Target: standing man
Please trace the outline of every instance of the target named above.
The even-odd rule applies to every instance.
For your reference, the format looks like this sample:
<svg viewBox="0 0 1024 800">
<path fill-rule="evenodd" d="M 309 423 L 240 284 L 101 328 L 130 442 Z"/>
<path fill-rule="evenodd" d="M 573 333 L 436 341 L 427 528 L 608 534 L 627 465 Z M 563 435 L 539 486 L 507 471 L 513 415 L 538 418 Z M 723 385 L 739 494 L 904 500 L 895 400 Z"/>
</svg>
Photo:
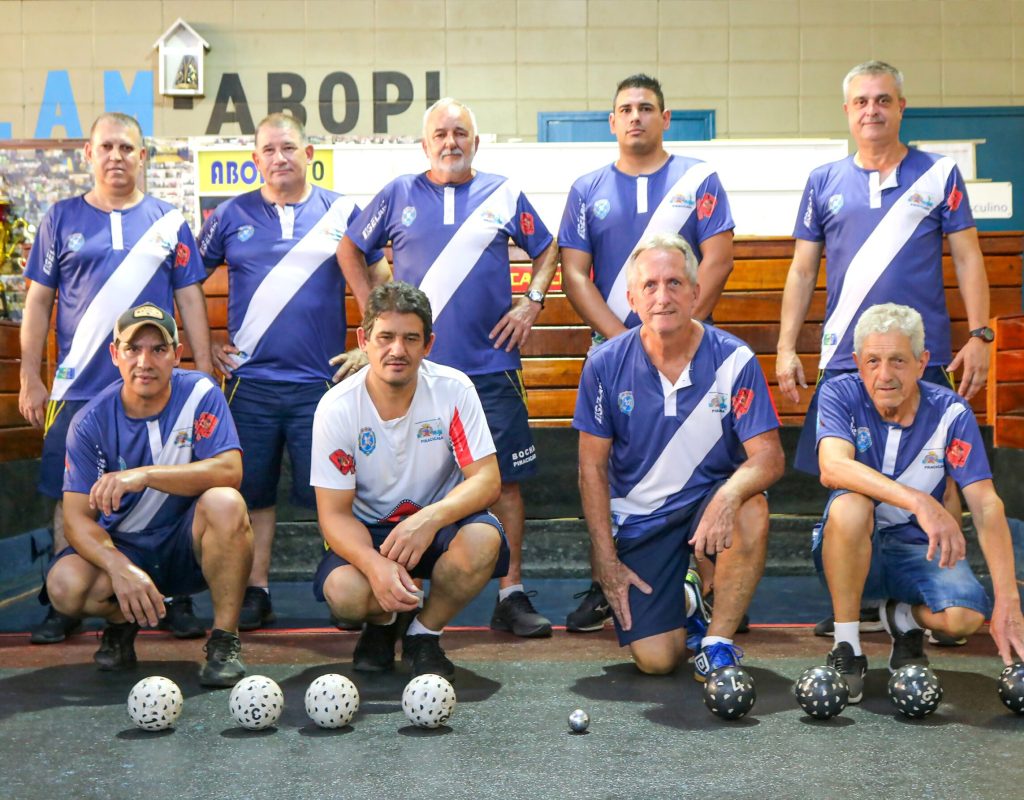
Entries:
<svg viewBox="0 0 1024 800">
<path fill-rule="evenodd" d="M 672 114 L 666 109 L 660 83 L 653 77 L 638 73 L 621 81 L 616 90 L 608 124 L 618 143 L 619 157 L 616 162 L 577 179 L 570 191 L 559 232 L 564 292 L 581 318 L 592 327 L 595 345 L 640 324 L 637 314 L 629 308 L 626 298 L 626 263 L 640 241 L 655 233 L 677 233 L 685 239 L 699 260 L 698 280 L 701 290 L 694 317 L 709 320 L 733 266 L 733 223 L 726 194 L 712 166 L 698 160 L 667 153 L 662 141 Z M 579 632 L 600 630 L 612 613 L 595 580 L 577 610 L 567 615 L 567 631 Z"/>
<path fill-rule="evenodd" d="M 471 381 L 459 371 L 426 360 L 434 343 L 430 305 L 424 293 L 404 282 L 389 282 L 371 291 L 363 321 L 357 332 L 359 346 L 368 356 L 370 366 L 328 393 L 317 407 L 313 438 L 312 480 L 316 488 L 319 521 L 328 549 L 314 578 L 314 595 L 327 602 L 335 616 L 349 620 L 373 620 L 353 652 L 354 669 L 375 673 L 393 669 L 398 613 L 410 616 L 421 604 L 415 579 L 430 578 L 430 593 L 403 636 L 403 657 L 415 675 L 430 673 L 452 677 L 456 669 L 439 644 L 444 626 L 494 578 L 507 570 L 509 552 L 499 523 L 486 507 L 500 496 L 500 472 L 481 404 Z"/>
<path fill-rule="evenodd" d="M 241 631 L 253 630 L 275 619 L 269 591 L 269 574 L 282 456 L 287 445 L 293 472 L 291 502 L 314 509 L 315 498 L 309 482 L 313 414 L 326 389 L 362 364 L 355 354 L 344 354 L 346 327 L 344 298 L 345 286 L 336 255 L 346 227 L 359 211 L 353 200 L 311 184 L 306 173 L 315 153 L 298 119 L 278 112 L 263 119 L 257 127 L 253 157 L 264 183 L 261 188 L 241 195 L 218 206 L 205 223 L 200 238 L 200 252 L 208 271 L 226 262 L 229 276 L 228 321 L 229 344 L 214 344 L 214 362 L 227 379 L 224 389 L 242 442 L 244 470 L 241 491 L 250 510 L 255 537 L 255 554 L 239 624 Z M 380 252 L 371 254 L 371 264 L 381 260 Z"/>
<path fill-rule="evenodd" d="M 698 642 L 694 676 L 702 682 L 713 669 L 739 663 L 743 653 L 731 641 L 764 570 L 769 517 L 765 491 L 783 474 L 784 458 L 777 430 L 779 424 L 764 377 L 751 349 L 738 339 L 692 317 L 700 297 L 696 258 L 684 239 L 675 234 L 657 234 L 641 242 L 627 265 L 627 299 L 642 324 L 594 351 L 584 366 L 573 424 L 579 432 L 579 480 L 594 572 L 613 610 L 620 645 L 628 645 L 639 670 L 651 674 L 669 673 L 685 656 L 691 619 L 704 614 L 701 596 L 686 580 L 690 555 L 716 560 L 714 616 Z"/>
<path fill-rule="evenodd" d="M 119 376 L 107 353 L 108 336 L 126 303 L 151 302 L 170 312 L 176 301 L 198 369 L 212 374 L 206 306 L 201 286 L 204 274 L 193 236 L 179 209 L 145 194 L 137 187 L 147 154 L 141 129 L 136 119 L 122 113 L 105 113 L 94 121 L 84 151 L 92 169 L 94 185 L 86 194 L 57 202 L 48 210 L 31 251 L 25 275 L 32 281 L 27 294 L 21 331 L 20 412 L 32 426 L 45 430 L 38 491 L 58 501 L 54 513 L 54 553 L 66 547 L 61 502 L 68 422 L 85 403 Z M 177 637 L 190 638 L 204 635 L 204 628 L 194 616 L 190 597 L 179 597 L 169 603 L 166 621 Z M 31 633 L 34 644 L 58 643 L 79 626 L 79 621 L 50 609 L 45 620 Z M 48 391 L 40 376 L 49 322 L 58 292 L 56 327 L 59 360 L 52 391 Z"/>
<path fill-rule="evenodd" d="M 64 495 L 68 547 L 57 554 L 48 571 L 45 589 L 57 610 L 71 617 L 100 616 L 108 621 L 94 659 L 101 671 L 127 670 L 137 665 L 134 642 L 140 626 L 155 627 L 164 613 L 164 594 L 191 594 L 209 588 L 214 610 L 213 630 L 205 647 L 207 659 L 199 675 L 204 686 L 232 686 L 245 675 L 236 625 L 252 554 L 252 534 L 244 503 L 238 491 L 242 467 L 238 440 L 225 399 L 209 376 L 197 371 L 177 370 L 182 350 L 173 316 L 148 302 L 118 316 L 108 354 L 122 377 L 101 391 L 73 418 L 68 435 Z"/>
<path fill-rule="evenodd" d="M 392 241 L 395 278 L 422 288 L 431 302 L 437 339 L 431 359 L 468 374 L 480 397 L 497 450 L 502 479 L 501 498 L 492 506 L 504 529 L 512 555 L 507 577 L 503 577 L 490 627 L 527 637 L 550 636 L 552 624 L 535 610 L 521 583 L 521 550 L 525 516 L 519 483 L 537 472 L 535 448 L 529 426 L 519 353 L 543 305 L 544 297 L 556 269 L 557 245 L 523 193 L 507 178 L 475 171 L 471 166 L 479 144 L 476 122 L 470 109 L 452 98 L 440 99 L 424 115 L 423 149 L 431 164 L 427 173 L 403 176 L 388 184 L 349 228 L 338 254 L 349 285 L 363 310 L 374 278 L 368 274 L 365 255 Z M 534 260 L 530 289 L 516 303 L 512 302 L 508 243 L 509 237 Z"/>
</svg>

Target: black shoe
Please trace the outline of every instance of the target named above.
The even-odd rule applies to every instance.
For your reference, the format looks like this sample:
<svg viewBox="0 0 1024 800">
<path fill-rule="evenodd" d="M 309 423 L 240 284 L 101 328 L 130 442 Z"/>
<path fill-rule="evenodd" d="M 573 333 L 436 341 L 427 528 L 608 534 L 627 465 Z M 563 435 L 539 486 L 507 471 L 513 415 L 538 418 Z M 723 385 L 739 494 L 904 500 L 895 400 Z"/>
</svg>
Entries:
<svg viewBox="0 0 1024 800">
<path fill-rule="evenodd" d="M 435 674 L 450 678 L 455 675 L 455 666 L 446 656 L 440 645 L 440 636 L 429 634 L 407 635 L 403 639 L 403 662 L 409 666 L 414 677 L 426 674 Z"/>
<path fill-rule="evenodd" d="M 832 651 L 828 653 L 826 662 L 828 666 L 833 667 L 845 679 L 849 689 L 848 703 L 855 704 L 862 702 L 864 688 L 864 680 L 867 670 L 867 659 L 865 655 L 855 656 L 852 645 L 845 641 L 836 644 Z"/>
<path fill-rule="evenodd" d="M 200 671 L 199 681 L 201 685 L 213 687 L 228 687 L 233 686 L 246 675 L 246 668 L 240 659 L 241 642 L 237 635 L 218 629 L 214 629 L 204 648 L 207 656 L 206 661 Z"/>
<path fill-rule="evenodd" d="M 535 592 L 528 593 L 521 591 L 515 591 L 504 600 L 499 600 L 496 604 L 490 624 L 491 629 L 499 631 L 510 632 L 518 636 L 529 638 L 536 638 L 552 636 L 552 627 L 550 621 L 538 613 L 533 606 L 530 597 L 535 595 Z"/>
<path fill-rule="evenodd" d="M 332 614 L 330 618 L 331 624 L 338 629 L 342 631 L 359 631 L 363 628 L 362 623 L 352 621 L 337 617 Z"/>
<path fill-rule="evenodd" d="M 249 631 L 257 629 L 268 623 L 274 622 L 276 618 L 269 595 L 263 588 L 250 586 L 246 588 L 242 606 L 240 613 L 238 626 L 240 631 Z"/>
<path fill-rule="evenodd" d="M 861 607 L 860 612 L 860 620 L 859 629 L 860 633 L 870 633 L 883 631 L 884 627 L 879 616 L 879 610 L 877 606 Z M 830 615 L 817 623 L 814 628 L 814 635 L 822 637 L 832 637 L 834 633 L 834 616 Z"/>
<path fill-rule="evenodd" d="M 566 618 L 566 631 L 571 632 L 592 632 L 601 630 L 612 617 L 610 605 L 605 597 L 601 586 L 596 582 L 592 582 L 589 588 L 574 595 L 574 599 L 583 598 L 576 610 L 568 614 Z"/>
<path fill-rule="evenodd" d="M 57 611 L 50 606 L 46 616 L 31 632 L 30 641 L 34 644 L 51 644 L 61 642 L 74 633 L 81 627 L 81 620 L 63 614 Z"/>
<path fill-rule="evenodd" d="M 381 625 L 366 623 L 353 651 L 353 667 L 356 671 L 374 673 L 390 671 L 394 669 L 395 661 L 395 645 L 399 637 L 403 635 L 414 617 L 414 612 L 401 612 L 391 624 Z"/>
<path fill-rule="evenodd" d="M 202 623 L 197 619 L 194 613 L 192 598 L 188 596 L 178 596 L 165 601 L 166 614 L 160 621 L 158 627 L 159 629 L 171 632 L 174 637 L 180 639 L 188 639 L 199 638 L 205 635 L 206 630 Z"/>
<path fill-rule="evenodd" d="M 891 674 L 903 666 L 913 664 L 928 667 L 929 661 L 924 652 L 924 630 L 920 628 L 905 632 L 898 629 L 895 619 L 896 600 L 890 599 L 884 602 L 880 612 L 881 621 L 892 640 L 892 647 L 889 660 L 889 670 Z"/>
<path fill-rule="evenodd" d="M 126 622 L 117 624 L 107 623 L 102 632 L 101 645 L 94 655 L 94 660 L 101 671 L 118 671 L 130 669 L 136 666 L 137 658 L 134 647 L 134 642 L 140 627 L 135 623 Z"/>
</svg>

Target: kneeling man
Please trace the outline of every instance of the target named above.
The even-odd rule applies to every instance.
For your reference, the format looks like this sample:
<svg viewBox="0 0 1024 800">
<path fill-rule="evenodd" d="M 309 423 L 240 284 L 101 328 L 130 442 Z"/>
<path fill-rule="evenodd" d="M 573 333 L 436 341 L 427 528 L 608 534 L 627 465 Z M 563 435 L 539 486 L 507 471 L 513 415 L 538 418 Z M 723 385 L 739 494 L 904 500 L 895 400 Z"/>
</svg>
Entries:
<svg viewBox="0 0 1024 800">
<path fill-rule="evenodd" d="M 612 607 L 620 645 L 629 645 L 638 668 L 645 673 L 671 673 L 686 652 L 688 631 L 695 656 L 695 677 L 702 682 L 713 668 L 739 663 L 743 653 L 731 642 L 763 570 L 768 532 L 768 506 L 763 492 L 783 474 L 784 458 L 777 430 L 779 424 L 762 371 L 751 349 L 737 338 L 691 317 L 699 296 L 696 259 L 689 245 L 676 234 L 657 234 L 639 244 L 627 265 L 627 299 L 642 324 L 616 337 L 592 353 L 584 366 L 573 424 L 580 431 L 579 454 L 580 485 L 596 577 Z M 697 572 L 687 575 L 691 550 L 698 559 L 715 559 L 715 614 L 706 630 Z"/>
<path fill-rule="evenodd" d="M 858 639 L 861 596 L 883 597 L 879 615 L 891 637 L 890 672 L 908 664 L 928 664 L 923 648 L 923 628 L 958 638 L 976 632 L 991 612 L 990 632 L 1005 663 L 1024 656 L 1024 623 L 1015 579 L 1013 549 L 1002 503 L 995 490 L 976 418 L 963 399 L 950 389 L 921 380 L 929 360 L 921 314 L 909 307 L 890 303 L 869 307 L 858 320 L 854 334 L 854 358 L 859 371 L 822 383 L 817 418 L 817 445 L 822 484 L 834 490 L 815 535 L 814 556 L 827 581 L 835 615 L 835 643 L 827 662 L 845 676 L 850 688 L 850 703 L 861 701 L 867 664 Z M 995 598 L 994 607 L 965 560 L 966 547 L 961 527 L 942 505 L 947 474 L 959 485 L 967 502 L 992 579 Z"/>
<path fill-rule="evenodd" d="M 207 660 L 200 673 L 201 685 L 230 687 L 245 675 L 236 627 L 252 556 L 252 533 L 243 499 L 237 490 L 243 472 L 238 439 L 224 396 L 205 373 L 176 369 L 182 352 L 174 317 L 151 303 L 127 310 L 117 321 L 109 353 L 122 376 L 75 414 L 68 434 L 63 499 L 68 547 L 55 557 L 44 587 L 55 609 L 72 617 L 99 616 L 108 620 L 95 659 L 101 670 L 124 670 L 137 664 L 134 642 L 140 626 L 155 627 L 164 616 L 164 596 L 193 594 L 209 587 L 214 608 L 214 628 L 206 646 Z"/>
<path fill-rule="evenodd" d="M 366 623 L 353 655 L 353 668 L 370 673 L 394 669 L 394 646 L 401 629 L 400 615 L 406 619 L 421 605 L 415 578 L 430 578 L 430 593 L 403 636 L 403 659 L 416 675 L 428 673 L 453 676 L 455 669 L 438 642 L 444 626 L 493 578 L 507 573 L 509 552 L 500 523 L 486 508 L 500 496 L 501 481 L 495 450 L 473 383 L 462 372 L 425 360 L 434 342 L 431 308 L 424 292 L 404 282 L 389 282 L 371 291 L 357 340 L 370 366 L 332 389 L 321 399 L 314 417 L 311 481 L 316 491 L 319 522 L 328 549 L 314 579 L 314 593 L 336 617 Z"/>
</svg>

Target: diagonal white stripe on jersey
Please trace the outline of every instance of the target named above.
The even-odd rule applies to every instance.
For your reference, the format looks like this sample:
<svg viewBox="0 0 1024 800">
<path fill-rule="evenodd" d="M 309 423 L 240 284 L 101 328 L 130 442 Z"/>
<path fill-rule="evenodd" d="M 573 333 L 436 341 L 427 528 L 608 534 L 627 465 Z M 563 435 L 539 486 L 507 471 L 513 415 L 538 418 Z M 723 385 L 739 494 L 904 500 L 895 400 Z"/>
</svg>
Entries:
<svg viewBox="0 0 1024 800">
<path fill-rule="evenodd" d="M 178 230 L 186 222 L 180 211 L 173 209 L 151 225 L 130 250 L 93 299 L 76 329 L 67 355 L 58 368 L 57 375 L 62 375 L 64 369 L 71 372 L 71 378 L 55 377 L 51 400 L 61 400 L 73 384 L 76 376 L 101 347 L 110 341 L 116 320 L 138 297 L 162 264 L 174 250 L 178 237 Z"/>
<path fill-rule="evenodd" d="M 958 417 L 968 409 L 962 404 L 953 404 L 946 409 L 935 430 L 929 438 L 921 452 L 916 455 L 913 462 L 898 476 L 893 479 L 899 483 L 919 490 L 930 495 L 939 483 L 945 481 L 946 469 L 925 466 L 923 453 L 927 451 L 937 451 L 940 458 L 944 458 L 949 428 Z M 881 502 L 875 512 L 876 525 L 881 528 L 909 522 L 911 515 L 909 511 Z"/>
<path fill-rule="evenodd" d="M 325 260 L 335 253 L 338 245 L 337 232 L 344 232 L 355 201 L 346 197 L 338 197 L 309 232 L 292 247 L 268 273 L 252 295 L 243 320 L 235 334 L 233 343 L 240 351 L 252 355 L 270 326 L 293 298 Z"/>
<path fill-rule="evenodd" d="M 493 241 L 499 230 L 515 215 L 520 189 L 506 180 L 484 199 L 453 235 L 423 276 L 418 287 L 427 295 L 431 305 L 434 320 L 438 319 L 447 304 L 467 276 Z"/>
<path fill-rule="evenodd" d="M 884 216 L 852 259 L 846 271 L 838 302 L 823 327 L 824 337 L 819 368 L 825 369 L 843 340 L 866 296 L 923 220 L 931 213 L 932 209 L 910 204 L 904 199 L 916 192 L 944 200 L 946 181 L 956 162 L 951 158 L 942 157 L 913 183 Z"/>
<path fill-rule="evenodd" d="M 707 402 L 699 402 L 669 441 L 646 475 L 635 485 L 625 498 L 611 498 L 611 509 L 619 523 L 626 515 L 649 515 L 662 506 L 668 497 L 682 490 L 707 455 L 722 437 L 722 425 L 723 415 L 713 410 Z M 714 383 L 705 390 L 721 392 L 727 396 L 727 407 L 731 407 L 731 398 L 735 381 L 740 372 L 754 355 L 748 347 L 737 347 L 716 370 Z"/>
<path fill-rule="evenodd" d="M 681 230 L 695 209 L 698 199 L 696 193 L 700 186 L 714 171 L 708 163 L 698 162 L 691 166 L 666 193 L 653 213 L 645 229 L 640 237 L 629 250 L 630 255 L 639 244 L 651 235 L 658 233 L 676 233 Z M 623 323 L 629 315 L 630 310 L 626 296 L 626 271 L 627 260 L 622 265 L 607 298 L 608 307 Z M 671 202 L 681 194 L 694 202 L 688 207 L 681 204 L 675 208 Z"/>
<path fill-rule="evenodd" d="M 153 464 L 164 466 L 187 464 L 191 462 L 193 450 L 194 420 L 196 408 L 204 396 L 215 387 L 212 381 L 204 378 L 197 382 L 186 400 L 169 432 L 168 439 L 154 455 Z M 160 509 L 169 494 L 147 487 L 137 503 L 117 526 L 118 532 L 137 532 L 146 528 Z M 151 445 L 153 441 L 153 427 L 156 426 L 156 439 L 159 443 L 159 420 L 153 420 L 148 423 L 150 433 Z M 178 431 L 186 431 L 188 435 L 188 446 L 181 446 L 176 440 Z"/>
</svg>

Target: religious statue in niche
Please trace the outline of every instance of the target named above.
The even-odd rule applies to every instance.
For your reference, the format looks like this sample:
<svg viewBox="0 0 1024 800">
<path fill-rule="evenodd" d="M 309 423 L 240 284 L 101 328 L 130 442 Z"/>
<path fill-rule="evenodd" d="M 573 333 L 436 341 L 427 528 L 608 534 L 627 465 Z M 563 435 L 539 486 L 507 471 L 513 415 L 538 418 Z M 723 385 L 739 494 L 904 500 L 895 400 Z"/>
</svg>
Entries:
<svg viewBox="0 0 1024 800">
<path fill-rule="evenodd" d="M 175 81 L 175 88 L 182 89 L 198 90 L 199 86 L 199 77 L 197 61 L 195 55 L 184 55 L 182 59 L 177 71 Z"/>
</svg>

